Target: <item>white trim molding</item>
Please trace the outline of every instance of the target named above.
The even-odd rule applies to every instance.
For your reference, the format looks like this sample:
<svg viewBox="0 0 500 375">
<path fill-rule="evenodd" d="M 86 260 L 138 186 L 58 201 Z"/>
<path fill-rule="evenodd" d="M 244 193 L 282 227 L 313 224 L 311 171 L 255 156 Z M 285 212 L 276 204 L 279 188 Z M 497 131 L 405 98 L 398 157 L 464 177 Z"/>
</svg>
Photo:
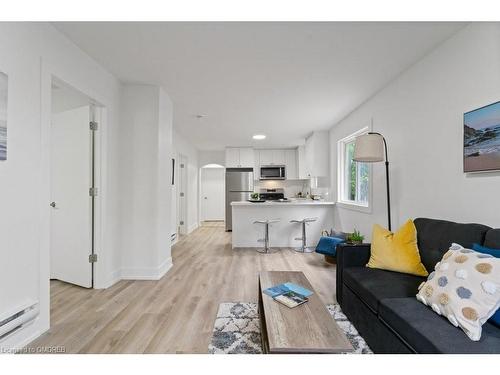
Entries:
<svg viewBox="0 0 500 375">
<path fill-rule="evenodd" d="M 187 234 L 190 234 L 199 227 L 199 225 L 196 221 L 195 223 L 191 224 L 188 228 Z"/>
<path fill-rule="evenodd" d="M 370 127 L 367 126 L 337 141 L 337 193 L 336 202 L 339 207 L 353 210 L 367 213 L 371 213 L 372 209 L 372 167 L 369 163 L 369 173 L 368 190 L 368 200 L 366 204 L 363 204 L 355 201 L 343 200 L 345 185 L 345 178 L 344 174 L 345 160 L 345 149 L 344 145 L 355 140 L 355 138 L 370 131 Z"/>
<path fill-rule="evenodd" d="M 153 268 L 126 268 L 121 270 L 121 280 L 159 280 L 170 270 L 173 265 L 171 257 L 168 257 L 159 267 Z"/>
</svg>

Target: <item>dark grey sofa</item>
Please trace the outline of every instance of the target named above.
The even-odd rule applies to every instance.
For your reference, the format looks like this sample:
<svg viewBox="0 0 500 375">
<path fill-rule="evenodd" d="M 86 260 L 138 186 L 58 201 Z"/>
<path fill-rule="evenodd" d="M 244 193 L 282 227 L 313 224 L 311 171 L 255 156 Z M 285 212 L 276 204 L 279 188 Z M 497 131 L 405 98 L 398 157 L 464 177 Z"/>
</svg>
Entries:
<svg viewBox="0 0 500 375">
<path fill-rule="evenodd" d="M 375 353 L 500 353 L 500 328 L 487 322 L 484 326 L 481 341 L 473 342 L 459 329 L 450 324 L 447 319 L 436 314 L 429 308 L 416 300 L 418 287 L 426 278 L 394 272 L 368 268 L 366 266 L 370 256 L 370 244 L 352 245 L 342 244 L 337 247 L 337 272 L 336 287 L 337 299 L 344 313 L 355 326 Z M 422 261 L 429 272 L 433 270 L 435 265 L 453 242 L 458 243 L 465 247 L 471 247 L 474 242 L 493 248 L 500 248 L 500 229 L 492 229 L 488 226 L 477 224 L 461 224 L 447 221 L 423 218 L 413 220 L 417 229 L 417 239 Z"/>
</svg>

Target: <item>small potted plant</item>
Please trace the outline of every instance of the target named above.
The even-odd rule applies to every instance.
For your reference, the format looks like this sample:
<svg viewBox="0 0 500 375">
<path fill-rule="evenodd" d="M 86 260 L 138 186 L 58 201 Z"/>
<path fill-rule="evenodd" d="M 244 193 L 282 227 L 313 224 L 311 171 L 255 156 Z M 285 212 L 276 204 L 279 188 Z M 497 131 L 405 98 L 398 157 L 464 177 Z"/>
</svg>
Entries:
<svg viewBox="0 0 500 375">
<path fill-rule="evenodd" d="M 253 192 L 252 194 L 251 192 L 251 196 L 250 194 L 252 200 L 259 200 L 259 193 Z"/>
<path fill-rule="evenodd" d="M 358 245 L 363 243 L 364 237 L 358 230 L 354 229 L 353 233 L 350 233 L 347 237 L 347 243 L 355 245 Z"/>
</svg>

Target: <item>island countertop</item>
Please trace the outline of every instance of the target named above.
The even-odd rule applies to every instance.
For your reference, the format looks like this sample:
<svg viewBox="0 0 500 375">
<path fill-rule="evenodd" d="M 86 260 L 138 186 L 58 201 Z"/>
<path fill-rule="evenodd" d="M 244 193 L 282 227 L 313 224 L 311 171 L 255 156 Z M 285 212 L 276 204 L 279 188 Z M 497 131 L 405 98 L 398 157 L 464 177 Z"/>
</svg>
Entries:
<svg viewBox="0 0 500 375">
<path fill-rule="evenodd" d="M 302 199 L 300 200 L 291 200 L 282 202 L 276 201 L 255 202 L 245 201 L 241 201 L 231 202 L 231 206 L 257 206 L 255 207 L 264 206 L 266 207 L 271 206 L 284 206 L 282 207 L 291 206 L 306 206 L 334 205 L 336 202 L 327 201 L 323 201 L 307 199 Z"/>
<path fill-rule="evenodd" d="M 291 200 L 287 202 L 268 201 L 259 203 L 246 201 L 232 202 L 232 248 L 262 247 L 263 243 L 258 240 L 265 237 L 265 227 L 261 224 L 254 224 L 259 220 L 279 220 L 270 225 L 269 229 L 270 245 L 274 247 L 282 247 L 291 248 L 300 246 L 300 241 L 296 239 L 302 236 L 302 225 L 293 221 L 308 218 L 316 218 L 314 222 L 309 223 L 307 227 L 307 246 L 316 246 L 321 236 L 322 231 L 334 229 L 334 208 L 335 202 L 325 201 L 316 201 L 303 199 L 297 200 Z"/>
</svg>

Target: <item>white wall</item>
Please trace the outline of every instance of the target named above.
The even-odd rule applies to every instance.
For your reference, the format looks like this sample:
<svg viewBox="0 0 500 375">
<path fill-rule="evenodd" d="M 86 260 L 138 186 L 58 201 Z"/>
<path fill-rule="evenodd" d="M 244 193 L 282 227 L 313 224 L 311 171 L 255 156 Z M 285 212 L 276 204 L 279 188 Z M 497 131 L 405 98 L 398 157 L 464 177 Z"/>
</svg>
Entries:
<svg viewBox="0 0 500 375">
<path fill-rule="evenodd" d="M 120 143 L 122 157 L 121 178 L 124 182 L 122 193 L 125 203 L 122 209 L 122 225 L 123 231 L 121 240 L 122 262 L 121 277 L 129 279 L 159 279 L 172 265 L 170 251 L 170 215 L 171 193 L 170 179 L 171 167 L 170 160 L 172 136 L 172 105 L 168 97 L 159 87 L 150 85 L 128 84 L 123 86 L 121 101 L 122 109 Z"/>
<path fill-rule="evenodd" d="M 119 266 L 115 252 L 119 233 L 116 165 L 119 159 L 115 137 L 118 125 L 119 82 L 49 24 L 39 23 L 0 23 L 0 70 L 9 75 L 8 121 L 8 160 L 0 163 L 0 205 L 2 213 L 0 217 L 0 255 L 2 259 L 0 267 L 0 316 L 27 300 L 39 301 L 41 310 L 39 319 L 30 326 L 19 331 L 0 343 L 1 347 L 20 346 L 49 328 L 49 201 L 50 191 L 48 167 L 48 146 L 51 109 L 50 97 L 51 75 L 55 75 L 106 106 L 107 110 L 106 126 L 102 132 L 103 147 L 107 152 L 103 160 L 103 169 L 109 171 L 101 187 L 103 195 L 107 197 L 106 205 L 103 209 L 103 226 L 107 229 L 102 238 L 103 250 L 101 255 L 96 282 L 102 284 Z"/>
<path fill-rule="evenodd" d="M 173 133 L 173 145 L 174 155 L 182 154 L 188 158 L 187 166 L 187 209 L 187 232 L 189 233 L 198 227 L 199 219 L 199 173 L 198 150 L 183 137 L 179 133 L 174 130 Z M 173 204 L 176 204 L 176 196 L 173 200 Z M 175 179 L 178 179 L 178 174 Z"/>
<path fill-rule="evenodd" d="M 330 130 L 333 197 L 336 197 L 337 155 L 337 141 L 349 134 L 368 125 L 373 117 L 373 130 L 383 133 L 388 142 L 389 150 L 393 228 L 397 228 L 408 218 L 425 217 L 438 218 L 461 222 L 477 222 L 500 228 L 500 173 L 464 175 L 462 165 L 463 125 L 463 112 L 500 100 L 500 24 L 477 23 L 466 27 L 400 76 L 394 81 Z M 367 214 L 336 206 L 336 228 L 346 230 L 359 229 L 370 237 L 373 222 L 386 225 L 385 175 L 383 162 L 373 166 L 373 210 Z"/>
<path fill-rule="evenodd" d="M 158 144 L 158 187 L 157 198 L 158 212 L 157 233 L 158 259 L 157 263 L 166 271 L 166 266 L 172 264 L 171 251 L 171 236 L 170 229 L 172 226 L 172 219 L 171 212 L 175 212 L 175 206 L 172 206 L 172 187 L 171 183 L 172 165 L 171 161 L 173 146 L 172 148 L 173 134 L 173 104 L 166 92 L 162 89 L 159 90 L 159 121 Z"/>
</svg>

